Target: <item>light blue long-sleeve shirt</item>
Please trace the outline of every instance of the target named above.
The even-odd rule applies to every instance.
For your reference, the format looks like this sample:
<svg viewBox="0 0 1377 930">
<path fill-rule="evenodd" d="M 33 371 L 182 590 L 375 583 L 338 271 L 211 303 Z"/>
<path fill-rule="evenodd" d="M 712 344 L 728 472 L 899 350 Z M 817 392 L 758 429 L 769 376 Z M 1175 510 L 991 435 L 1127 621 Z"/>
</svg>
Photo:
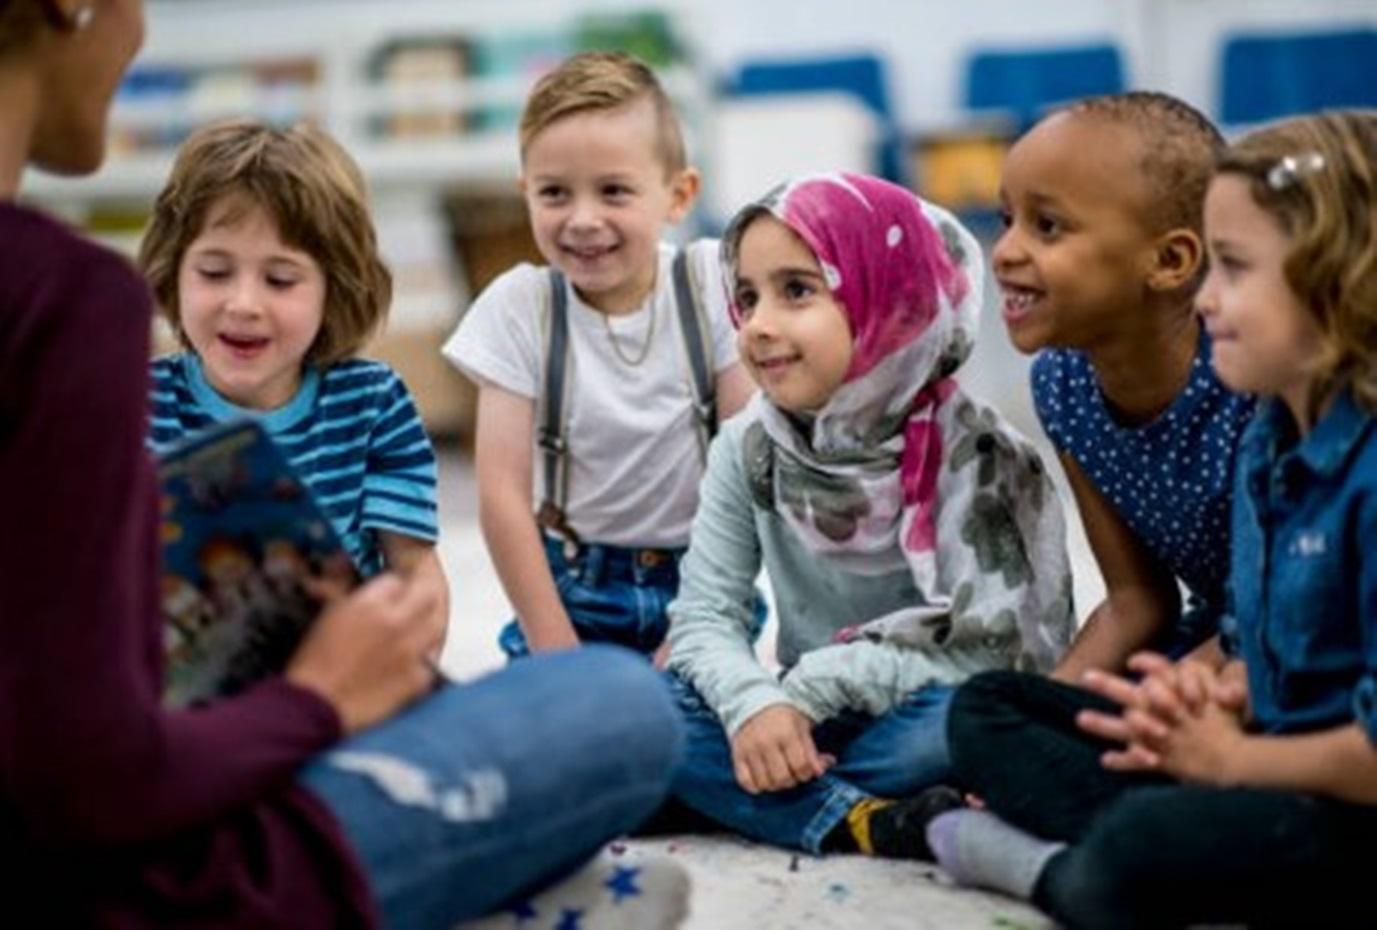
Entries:
<svg viewBox="0 0 1377 930">
<path fill-rule="evenodd" d="M 980 670 L 1011 667 L 1018 657 L 1009 653 L 1007 638 L 955 636 L 947 648 L 913 649 L 889 641 L 834 643 L 838 631 L 923 602 L 901 557 L 894 560 L 899 569 L 880 575 L 851 573 L 807 548 L 776 513 L 754 503 L 743 457 L 743 438 L 751 418 L 741 415 L 725 424 L 711 447 L 689 550 L 682 563 L 680 593 L 670 607 L 670 669 L 690 681 L 719 716 L 731 735 L 754 714 L 773 703 L 789 703 L 817 722 L 850 708 L 879 717 L 916 689 L 932 683 L 956 683 Z M 1055 524 L 1042 536 L 1056 543 L 1037 556 L 1036 581 L 1028 587 L 1027 605 L 1047 615 L 1037 621 L 1050 629 L 1049 638 L 1063 643 L 1069 639 L 1073 618 L 1059 504 L 1053 496 L 1038 518 Z M 755 580 L 763 563 L 771 580 L 779 626 L 777 656 L 788 673 L 781 679 L 756 659 L 750 635 Z"/>
</svg>

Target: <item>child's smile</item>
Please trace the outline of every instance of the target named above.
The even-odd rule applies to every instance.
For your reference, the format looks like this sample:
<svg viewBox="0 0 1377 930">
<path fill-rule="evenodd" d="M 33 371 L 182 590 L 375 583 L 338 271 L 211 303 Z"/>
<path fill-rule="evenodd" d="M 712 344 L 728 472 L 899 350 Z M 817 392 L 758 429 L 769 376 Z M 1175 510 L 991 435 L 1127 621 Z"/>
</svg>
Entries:
<svg viewBox="0 0 1377 930">
<path fill-rule="evenodd" d="M 1103 337 L 1107 328 L 1144 298 L 1145 255 L 1152 254 L 1153 237 L 1142 221 L 1147 195 L 1144 183 L 1134 180 L 1141 156 L 1141 140 L 1124 128 L 1081 115 L 1063 113 L 1045 120 L 1016 143 L 1006 161 L 1001 192 L 1005 228 L 992 253 L 992 265 L 1003 294 L 1002 315 L 1013 344 L 1025 353 L 1049 346 L 1084 347 Z"/>
<path fill-rule="evenodd" d="M 1042 291 L 1017 285 L 1011 282 L 1001 281 L 1000 286 L 1003 293 L 1002 316 L 1006 325 L 1011 331 L 1018 327 L 1031 315 L 1036 313 L 1044 296 Z"/>
<path fill-rule="evenodd" d="M 269 339 L 221 334 L 218 338 L 232 354 L 242 358 L 253 358 L 265 349 L 269 343 Z"/>
<path fill-rule="evenodd" d="M 597 309 L 612 313 L 631 312 L 641 305 L 655 283 L 661 228 L 682 218 L 696 192 L 696 175 L 691 180 L 686 172 L 669 173 L 659 158 L 657 146 L 657 114 L 650 100 L 640 100 L 616 109 L 576 112 L 554 122 L 536 135 L 524 154 L 522 184 L 536 243 L 546 261 L 563 271 L 583 299 Z"/>
<path fill-rule="evenodd" d="M 843 382 L 853 355 L 853 339 L 847 317 L 829 288 L 813 251 L 790 229 L 774 217 L 762 216 L 749 224 L 741 237 L 734 298 L 740 318 L 739 344 L 744 362 L 768 397 L 782 409 L 799 412 L 819 410 Z"/>
<path fill-rule="evenodd" d="M 181 323 L 189 343 L 202 362 L 207 380 L 221 395 L 234 404 L 260 410 L 272 410 L 288 402 L 299 388 L 304 361 L 322 326 L 326 285 L 322 270 L 312 256 L 282 242 L 274 220 L 260 207 L 242 197 L 230 197 L 208 210 L 205 229 L 191 242 L 182 258 L 178 275 L 178 297 Z"/>
<path fill-rule="evenodd" d="M 567 244 L 561 243 L 559 249 L 565 261 L 559 263 L 574 277 L 579 280 L 605 272 L 605 268 L 615 262 L 620 248 L 619 244 Z"/>
</svg>

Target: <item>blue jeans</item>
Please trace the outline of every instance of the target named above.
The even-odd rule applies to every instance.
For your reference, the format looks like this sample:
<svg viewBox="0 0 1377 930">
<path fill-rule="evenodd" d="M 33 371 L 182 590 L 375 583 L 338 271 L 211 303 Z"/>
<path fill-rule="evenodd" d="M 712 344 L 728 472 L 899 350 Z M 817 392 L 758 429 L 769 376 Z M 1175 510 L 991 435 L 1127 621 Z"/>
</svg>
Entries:
<svg viewBox="0 0 1377 930">
<path fill-rule="evenodd" d="M 734 774 L 730 744 L 719 718 L 691 685 L 671 674 L 671 684 L 687 729 L 687 754 L 674 779 L 673 794 L 680 802 L 738 833 L 761 842 L 819 853 L 825 837 L 857 802 L 869 797 L 902 798 L 951 779 L 946 739 L 946 716 L 953 688 L 934 685 L 911 693 L 901 704 L 879 718 L 851 711 L 815 726 L 813 734 L 818 751 L 836 756 L 836 763 L 824 776 L 791 789 L 752 795 L 741 788 Z"/>
<path fill-rule="evenodd" d="M 668 628 L 666 609 L 677 593 L 679 582 L 678 564 L 684 549 L 637 549 L 597 544 L 583 544 L 566 555 L 564 542 L 544 534 L 545 554 L 561 600 L 582 643 L 602 642 L 616 644 L 644 654 L 652 653 L 664 639 Z M 530 655 L 527 641 L 515 619 L 502 629 L 497 642 L 509 659 Z"/>
<path fill-rule="evenodd" d="M 387 722 L 355 735 L 312 761 L 299 778 L 334 813 L 360 860 L 388 929 L 397 930 L 443 927 L 493 911 L 572 871 L 609 839 L 633 829 L 656 809 L 665 796 L 681 751 L 681 734 L 669 690 L 646 662 L 620 649 L 593 646 L 575 651 L 535 657 L 470 684 L 446 686 Z"/>
<path fill-rule="evenodd" d="M 566 550 L 564 542 L 544 533 L 544 550 L 560 599 L 582 643 L 612 643 L 649 656 L 665 639 L 669 622 L 667 608 L 677 595 L 679 584 L 679 564 L 685 549 L 645 549 L 586 543 Z M 529 645 L 516 619 L 505 625 L 498 637 L 499 646 L 510 660 L 530 655 Z M 762 597 L 757 592 L 755 635 L 763 628 L 767 611 Z"/>
</svg>

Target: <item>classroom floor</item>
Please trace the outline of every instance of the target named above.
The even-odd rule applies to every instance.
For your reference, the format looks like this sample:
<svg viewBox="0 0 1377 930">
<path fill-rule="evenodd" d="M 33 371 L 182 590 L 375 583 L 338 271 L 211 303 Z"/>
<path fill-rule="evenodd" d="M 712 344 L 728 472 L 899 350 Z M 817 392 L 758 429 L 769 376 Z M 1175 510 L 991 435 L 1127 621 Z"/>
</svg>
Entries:
<svg viewBox="0 0 1377 930">
<path fill-rule="evenodd" d="M 629 841 L 636 853 L 660 853 L 680 858 L 693 877 L 692 910 L 686 926 L 692 930 L 832 930 L 905 928 L 909 930 L 972 930 L 979 928 L 1041 930 L 1052 925 L 1035 911 L 1005 898 L 951 887 L 935 866 L 840 856 L 817 859 L 725 837 L 686 836 Z M 503 664 L 494 638 L 511 613 L 485 549 L 477 523 L 477 495 L 472 462 L 455 447 L 440 448 L 441 555 L 451 583 L 451 625 L 441 664 L 450 675 L 461 680 L 478 676 Z M 1027 362 L 1009 346 L 996 311 L 987 309 L 975 355 L 961 376 L 968 390 L 996 404 L 1015 425 L 1047 448 L 1032 413 L 1027 386 Z M 1082 615 L 1102 597 L 1103 589 L 1074 509 L 1067 499 L 1067 522 L 1078 609 Z M 772 629 L 767 625 L 761 651 L 771 657 Z"/>
</svg>

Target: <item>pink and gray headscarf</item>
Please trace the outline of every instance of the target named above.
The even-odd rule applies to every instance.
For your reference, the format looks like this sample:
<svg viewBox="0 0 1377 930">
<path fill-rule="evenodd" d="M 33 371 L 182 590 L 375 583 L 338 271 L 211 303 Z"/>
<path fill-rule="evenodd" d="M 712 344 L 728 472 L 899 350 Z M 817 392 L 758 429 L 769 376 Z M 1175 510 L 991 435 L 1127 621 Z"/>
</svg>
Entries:
<svg viewBox="0 0 1377 930">
<path fill-rule="evenodd" d="M 852 618 L 838 630 L 842 640 L 859 636 L 924 647 L 953 645 L 973 637 L 1034 667 L 1048 667 L 1070 634 L 1069 582 L 1059 504 L 1035 450 L 991 409 L 966 396 L 952 376 L 971 353 L 983 291 L 982 254 L 976 239 L 950 213 L 887 181 L 855 174 L 826 174 L 791 181 L 740 212 L 722 237 L 729 292 L 734 294 L 739 243 L 748 224 L 766 213 L 784 223 L 809 246 L 850 324 L 855 347 L 845 380 L 807 424 L 758 395 L 750 408 L 744 453 L 756 503 L 774 510 L 812 551 L 854 573 L 879 576 L 907 564 L 922 602 L 882 618 Z"/>
</svg>

